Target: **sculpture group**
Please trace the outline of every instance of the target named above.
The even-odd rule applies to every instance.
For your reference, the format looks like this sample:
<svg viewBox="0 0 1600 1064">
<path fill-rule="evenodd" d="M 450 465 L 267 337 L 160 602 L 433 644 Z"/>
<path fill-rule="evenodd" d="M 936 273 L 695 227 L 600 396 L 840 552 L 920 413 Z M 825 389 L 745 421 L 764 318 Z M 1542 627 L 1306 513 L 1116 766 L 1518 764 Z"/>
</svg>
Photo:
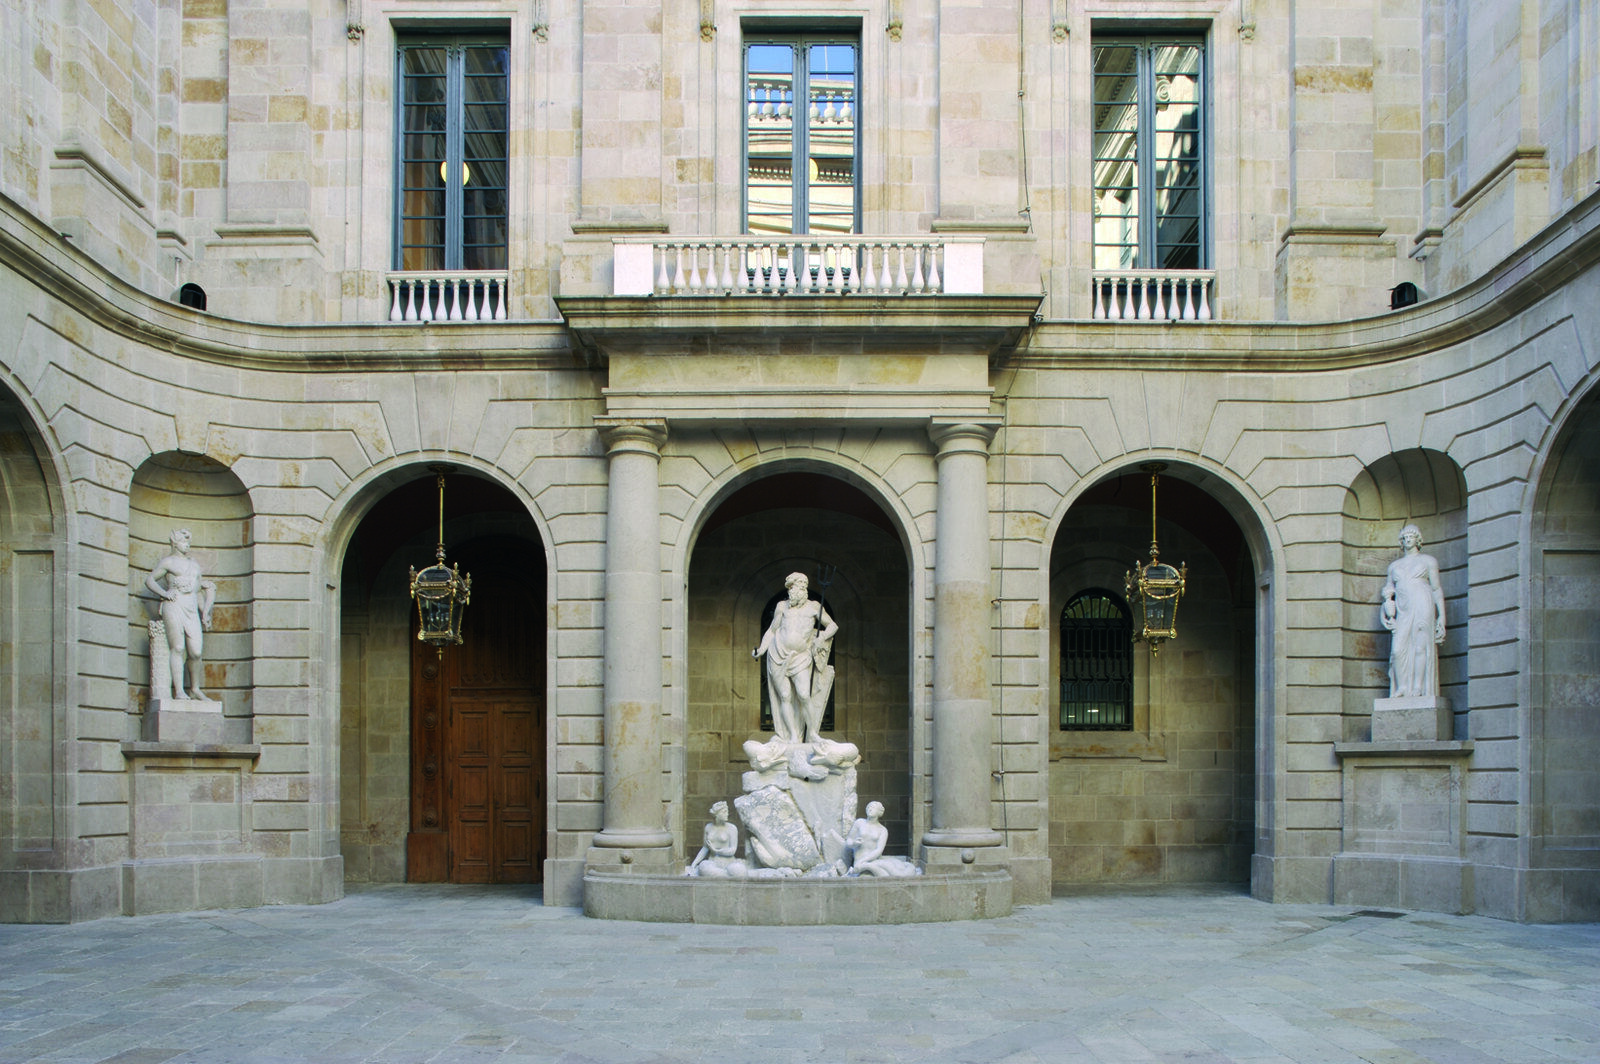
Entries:
<svg viewBox="0 0 1600 1064">
<path fill-rule="evenodd" d="M 784 582 L 788 597 L 777 604 L 772 620 L 751 656 L 764 660 L 775 733 L 767 742 L 747 741 L 743 748 L 752 768 L 742 778 L 743 793 L 732 802 L 745 829 L 744 854 L 739 855 L 739 830 L 729 819 L 728 803 L 720 801 L 712 806 L 713 821 L 705 827 L 702 847 L 686 874 L 706 877 L 897 876 L 917 874 L 919 870 L 904 857 L 884 857 L 888 832 L 879 822 L 884 806 L 875 801 L 868 804 L 865 817 L 857 818 L 856 769 L 862 758 L 855 745 L 823 738 L 820 727 L 836 674 L 829 661 L 838 627 L 823 603 L 809 598 L 809 579 L 802 573 L 791 573 Z"/>
</svg>

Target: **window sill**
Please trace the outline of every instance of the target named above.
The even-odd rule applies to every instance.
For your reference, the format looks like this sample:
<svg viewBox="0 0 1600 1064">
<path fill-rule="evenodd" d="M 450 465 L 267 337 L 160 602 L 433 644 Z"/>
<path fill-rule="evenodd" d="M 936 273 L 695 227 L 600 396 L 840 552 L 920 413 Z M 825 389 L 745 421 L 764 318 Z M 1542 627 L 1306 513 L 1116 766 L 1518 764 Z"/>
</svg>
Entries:
<svg viewBox="0 0 1600 1064">
<path fill-rule="evenodd" d="M 1166 733 L 1145 734 L 1137 731 L 1116 732 L 1110 731 L 1057 731 L 1051 736 L 1050 757 L 1051 761 L 1090 759 L 1125 759 L 1155 762 L 1164 762 L 1169 760 Z"/>
</svg>

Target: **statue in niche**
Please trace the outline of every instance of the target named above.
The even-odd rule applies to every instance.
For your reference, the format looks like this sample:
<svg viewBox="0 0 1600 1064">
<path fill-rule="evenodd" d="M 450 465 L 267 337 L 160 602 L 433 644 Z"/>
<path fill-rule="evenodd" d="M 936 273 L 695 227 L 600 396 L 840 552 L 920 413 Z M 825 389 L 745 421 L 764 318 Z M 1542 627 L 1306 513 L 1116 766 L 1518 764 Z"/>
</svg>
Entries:
<svg viewBox="0 0 1600 1064">
<path fill-rule="evenodd" d="M 713 821 L 704 826 L 703 845 L 687 870 L 686 875 L 723 878 L 744 878 L 747 874 L 747 863 L 737 857 L 738 828 L 729 821 L 729 807 L 727 802 L 718 800 L 711 807 Z"/>
<path fill-rule="evenodd" d="M 1388 566 L 1380 617 L 1383 626 L 1393 633 L 1390 656 L 1390 697 L 1439 697 L 1438 647 L 1445 639 L 1445 606 L 1438 564 L 1433 556 L 1421 552 L 1422 536 L 1415 524 L 1407 524 L 1398 535 L 1403 554 Z"/>
<path fill-rule="evenodd" d="M 165 636 L 168 666 L 165 677 L 155 663 L 162 648 L 152 639 L 152 699 L 212 701 L 201 689 L 203 633 L 211 628 L 215 583 L 204 579 L 201 567 L 190 555 L 192 535 L 187 528 L 178 528 L 171 533 L 172 553 L 160 560 L 145 580 L 146 587 L 160 599 L 159 609 Z M 167 680 L 158 692 L 156 680 Z M 184 687 L 186 664 L 189 686 Z"/>
<path fill-rule="evenodd" d="M 868 802 L 865 818 L 856 819 L 845 840 L 848 862 L 847 876 L 907 876 L 919 874 L 917 868 L 906 858 L 884 856 L 888 833 L 879 821 L 885 809 L 879 801 Z"/>
<path fill-rule="evenodd" d="M 777 605 L 770 625 L 752 656 L 758 658 L 764 657 L 776 736 L 787 743 L 816 742 L 834 673 L 827 663 L 838 627 L 821 603 L 808 599 L 809 579 L 798 571 L 785 578 L 788 600 Z"/>
<path fill-rule="evenodd" d="M 859 750 L 852 744 L 825 740 L 819 732 L 834 682 L 835 669 L 828 663 L 838 626 L 820 602 L 809 600 L 809 578 L 797 571 L 786 578 L 787 600 L 777 604 L 770 624 L 751 656 L 764 659 L 775 734 L 767 744 L 749 740 L 743 746 L 754 770 L 761 772 L 786 764 L 790 775 L 816 782 L 860 762 Z"/>
</svg>

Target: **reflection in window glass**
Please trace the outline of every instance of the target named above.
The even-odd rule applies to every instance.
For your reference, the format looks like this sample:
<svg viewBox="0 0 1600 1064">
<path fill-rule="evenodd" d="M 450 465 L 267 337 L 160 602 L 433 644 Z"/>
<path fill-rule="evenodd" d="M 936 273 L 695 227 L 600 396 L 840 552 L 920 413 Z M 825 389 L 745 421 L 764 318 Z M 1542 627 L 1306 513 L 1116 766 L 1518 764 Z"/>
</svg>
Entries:
<svg viewBox="0 0 1600 1064">
<path fill-rule="evenodd" d="M 853 42 L 793 40 L 751 43 L 746 48 L 746 229 L 754 234 L 853 233 L 857 226 L 857 45 Z"/>
<path fill-rule="evenodd" d="M 1141 39 L 1098 41 L 1094 44 L 1092 94 L 1094 209 L 1094 265 L 1096 269 L 1199 269 L 1207 266 L 1204 152 L 1203 48 L 1198 41 Z"/>
<path fill-rule="evenodd" d="M 451 39 L 403 43 L 399 46 L 400 84 L 400 127 L 397 268 L 404 270 L 504 270 L 507 264 L 507 234 L 509 54 L 506 44 Z"/>
</svg>

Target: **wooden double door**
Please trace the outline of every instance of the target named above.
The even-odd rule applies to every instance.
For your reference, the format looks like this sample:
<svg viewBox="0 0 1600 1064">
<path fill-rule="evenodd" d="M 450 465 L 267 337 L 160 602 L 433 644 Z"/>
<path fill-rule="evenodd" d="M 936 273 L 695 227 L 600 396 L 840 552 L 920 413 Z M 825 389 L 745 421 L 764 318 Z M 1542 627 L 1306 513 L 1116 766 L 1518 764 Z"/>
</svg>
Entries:
<svg viewBox="0 0 1600 1064">
<path fill-rule="evenodd" d="M 543 701 L 544 628 L 542 594 L 515 577 L 515 555 L 483 546 L 462 555 L 462 569 L 474 576 L 473 600 L 468 609 L 464 644 L 438 651 L 415 641 L 412 656 L 412 822 L 407 844 L 407 879 L 414 882 L 529 883 L 541 881 L 545 846 L 545 717 Z"/>
</svg>

